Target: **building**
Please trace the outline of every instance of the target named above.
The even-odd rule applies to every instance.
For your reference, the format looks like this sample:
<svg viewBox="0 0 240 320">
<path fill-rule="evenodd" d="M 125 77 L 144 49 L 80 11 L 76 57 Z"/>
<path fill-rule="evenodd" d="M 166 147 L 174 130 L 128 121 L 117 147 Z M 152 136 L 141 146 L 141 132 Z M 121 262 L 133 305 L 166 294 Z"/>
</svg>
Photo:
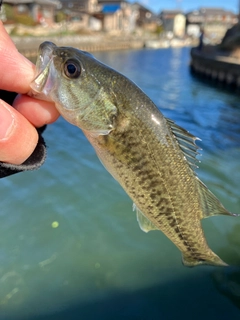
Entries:
<svg viewBox="0 0 240 320">
<path fill-rule="evenodd" d="M 101 22 L 94 16 L 96 12 L 99 12 L 100 8 L 100 7 L 97 0 L 61 0 L 61 4 L 62 4 L 60 11 L 62 13 L 61 18 L 66 21 L 69 22 L 74 22 L 76 28 L 80 30 L 86 30 L 97 31 L 101 30 Z"/>
<path fill-rule="evenodd" d="M 195 10 L 190 12 L 186 15 L 187 21 L 186 28 L 186 32 L 189 36 L 198 37 L 200 33 L 200 29 L 204 27 L 204 31 L 208 38 L 213 39 L 215 38 L 217 41 L 223 37 L 227 30 L 238 22 L 238 17 L 233 12 L 229 11 L 219 8 L 200 8 L 199 10 Z"/>
<path fill-rule="evenodd" d="M 162 22 L 160 18 L 150 10 L 141 4 L 137 2 L 136 1 L 133 5 L 134 11 L 135 9 L 136 22 L 136 26 L 144 30 L 155 32 L 156 31 L 158 27 L 162 25 Z"/>
<path fill-rule="evenodd" d="M 57 0 L 4 0 L 4 5 L 9 7 L 10 10 L 5 10 L 5 22 L 21 22 L 25 18 L 30 17 L 33 22 L 48 25 L 54 24 L 55 17 L 55 13 L 57 9 L 62 4 Z M 13 20 L 16 19 L 16 21 Z"/>
<path fill-rule="evenodd" d="M 95 16 L 102 20 L 102 30 L 108 32 L 122 32 L 129 33 L 135 30 L 136 24 L 136 19 L 137 17 L 133 5 L 123 0 L 97 0 L 101 8 L 99 14 L 98 12 Z"/>
<path fill-rule="evenodd" d="M 61 0 L 63 10 L 69 10 L 76 13 L 81 12 L 89 13 L 89 14 L 97 12 L 99 9 L 98 0 Z"/>
<path fill-rule="evenodd" d="M 159 16 L 162 21 L 163 27 L 164 30 L 167 35 L 176 37 L 180 38 L 184 37 L 185 33 L 186 23 L 186 18 L 182 11 L 176 10 L 163 10 L 160 14 Z"/>
</svg>

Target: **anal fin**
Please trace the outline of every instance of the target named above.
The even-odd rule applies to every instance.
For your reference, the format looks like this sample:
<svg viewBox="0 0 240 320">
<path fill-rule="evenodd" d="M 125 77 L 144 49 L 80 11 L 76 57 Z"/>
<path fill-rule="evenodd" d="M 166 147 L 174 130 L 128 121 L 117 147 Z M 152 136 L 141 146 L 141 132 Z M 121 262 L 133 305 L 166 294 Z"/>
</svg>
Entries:
<svg viewBox="0 0 240 320">
<path fill-rule="evenodd" d="M 239 216 L 239 215 L 231 213 L 226 209 L 224 207 L 214 194 L 210 191 L 202 181 L 196 177 L 196 178 L 198 182 L 199 193 L 201 198 L 202 208 L 203 208 L 202 213 L 201 219 L 206 218 L 212 216 L 220 215 L 233 216 Z"/>
</svg>

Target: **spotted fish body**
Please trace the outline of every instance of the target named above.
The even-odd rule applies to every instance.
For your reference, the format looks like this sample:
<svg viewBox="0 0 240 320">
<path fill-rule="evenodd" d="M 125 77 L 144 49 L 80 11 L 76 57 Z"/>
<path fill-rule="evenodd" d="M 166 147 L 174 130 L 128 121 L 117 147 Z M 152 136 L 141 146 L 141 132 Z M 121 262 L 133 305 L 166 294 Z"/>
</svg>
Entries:
<svg viewBox="0 0 240 320">
<path fill-rule="evenodd" d="M 180 250 L 183 255 L 183 263 L 188 266 L 194 266 L 199 264 L 226 265 L 207 245 L 201 225 L 202 218 L 219 214 L 231 215 L 218 200 L 197 177 L 193 169 L 197 152 L 196 138 L 170 120 L 166 119 L 147 96 L 132 82 L 124 76 L 101 63 L 88 53 L 72 48 L 55 46 L 52 42 L 45 42 L 40 46 L 37 66 L 38 74 L 31 86 L 31 94 L 37 98 L 54 101 L 58 110 L 67 121 L 81 128 L 88 139 L 93 146 L 99 158 L 106 168 L 121 185 L 134 202 L 138 221 L 142 229 L 146 232 L 157 229 L 162 231 Z"/>
</svg>

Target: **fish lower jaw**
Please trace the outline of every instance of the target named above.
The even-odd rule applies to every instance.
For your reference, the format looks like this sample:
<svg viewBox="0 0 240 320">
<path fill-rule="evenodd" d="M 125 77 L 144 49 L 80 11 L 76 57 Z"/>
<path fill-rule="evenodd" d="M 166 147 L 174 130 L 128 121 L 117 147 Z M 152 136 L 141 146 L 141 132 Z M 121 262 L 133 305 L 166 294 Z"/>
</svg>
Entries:
<svg viewBox="0 0 240 320">
<path fill-rule="evenodd" d="M 26 94 L 29 96 L 39 100 L 50 101 L 52 102 L 52 99 L 47 95 L 43 92 L 39 92 L 35 90 L 31 90 Z"/>
</svg>

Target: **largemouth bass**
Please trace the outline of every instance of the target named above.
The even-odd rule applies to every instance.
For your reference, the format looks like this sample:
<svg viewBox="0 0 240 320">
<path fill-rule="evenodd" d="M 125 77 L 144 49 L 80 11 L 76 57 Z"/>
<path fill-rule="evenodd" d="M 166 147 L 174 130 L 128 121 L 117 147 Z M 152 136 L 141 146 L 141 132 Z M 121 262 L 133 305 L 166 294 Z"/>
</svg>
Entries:
<svg viewBox="0 0 240 320">
<path fill-rule="evenodd" d="M 150 99 L 139 87 L 123 75 L 95 59 L 91 54 L 69 47 L 58 47 L 50 42 L 45 42 L 40 45 L 37 63 L 37 75 L 31 85 L 32 90 L 29 94 L 39 99 L 54 101 L 57 109 L 68 122 L 81 128 L 93 147 L 104 166 L 121 185 L 133 201 L 139 224 L 143 231 L 160 230 L 181 250 L 184 265 L 191 266 L 202 264 L 225 266 L 226 264 L 208 247 L 201 224 L 201 219 L 219 214 L 230 216 L 234 215 L 226 210 L 220 202 L 197 177 L 194 170 L 198 148 L 195 142 L 197 138 L 170 120 L 165 118 Z"/>
</svg>

